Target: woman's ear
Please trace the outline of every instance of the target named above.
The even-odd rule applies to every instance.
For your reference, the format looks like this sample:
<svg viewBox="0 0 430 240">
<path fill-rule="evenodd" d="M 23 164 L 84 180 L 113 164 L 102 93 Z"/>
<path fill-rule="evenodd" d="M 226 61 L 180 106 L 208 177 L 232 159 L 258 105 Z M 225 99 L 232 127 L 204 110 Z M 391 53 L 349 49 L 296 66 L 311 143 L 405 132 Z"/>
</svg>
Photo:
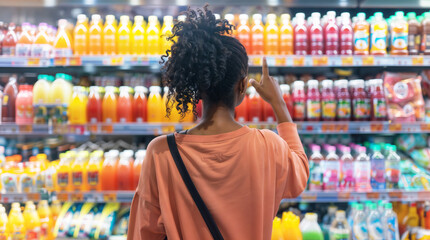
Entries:
<svg viewBox="0 0 430 240">
<path fill-rule="evenodd" d="M 239 90 L 241 94 L 243 94 L 247 91 L 246 90 L 248 83 L 248 78 L 246 77 L 240 81 L 239 84 Z"/>
</svg>

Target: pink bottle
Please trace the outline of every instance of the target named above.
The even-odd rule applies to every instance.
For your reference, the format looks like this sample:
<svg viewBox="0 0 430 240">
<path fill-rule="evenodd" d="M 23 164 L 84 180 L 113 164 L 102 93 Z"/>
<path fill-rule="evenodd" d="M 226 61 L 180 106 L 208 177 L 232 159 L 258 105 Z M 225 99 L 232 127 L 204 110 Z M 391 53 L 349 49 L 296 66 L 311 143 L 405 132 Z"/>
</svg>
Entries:
<svg viewBox="0 0 430 240">
<path fill-rule="evenodd" d="M 324 159 L 321 153 L 321 147 L 317 145 L 311 143 L 310 148 L 312 153 L 310 157 L 309 158 L 309 164 L 311 168 L 311 174 L 309 184 L 309 190 L 312 191 L 319 191 L 323 190 L 323 168 L 322 164 Z"/>
<path fill-rule="evenodd" d="M 307 99 L 306 103 L 307 115 L 307 120 L 310 121 L 319 121 L 321 118 L 321 97 L 318 86 L 319 84 L 317 80 L 309 80 L 307 83 L 308 86 L 306 99 Z"/>
<path fill-rule="evenodd" d="M 327 149 L 328 154 L 326 155 L 324 163 L 323 187 L 323 190 L 329 190 L 333 191 L 337 190 L 339 182 L 339 172 L 340 168 L 339 163 L 339 158 L 336 154 L 336 148 L 333 146 L 328 146 Z"/>
<path fill-rule="evenodd" d="M 293 108 L 293 117 L 294 121 L 304 121 L 305 119 L 306 99 L 304 87 L 304 82 L 302 81 L 295 81 L 293 84 L 292 90 Z"/>
<path fill-rule="evenodd" d="M 365 90 L 365 85 L 364 80 L 360 79 L 358 80 L 353 80 L 352 106 L 353 112 L 353 119 L 356 121 L 368 121 L 370 118 L 370 100 Z"/>
<path fill-rule="evenodd" d="M 307 27 L 305 23 L 305 14 L 303 13 L 297 13 L 296 16 L 296 24 L 294 28 L 294 51 L 295 55 L 307 55 L 308 51 L 308 31 Z"/>
<path fill-rule="evenodd" d="M 351 99 L 350 94 L 348 88 L 348 81 L 343 79 L 344 80 L 338 80 L 337 101 L 337 106 L 336 110 L 337 120 L 342 121 L 347 121 L 351 120 Z"/>
<path fill-rule="evenodd" d="M 340 50 L 340 55 L 352 55 L 353 53 L 353 36 L 354 32 L 351 23 L 350 14 L 347 12 L 345 12 L 341 14 L 341 24 L 339 32 Z"/>
<path fill-rule="evenodd" d="M 340 166 L 341 172 L 340 177 L 341 175 L 340 184 L 340 190 L 353 190 L 355 189 L 354 168 L 354 158 L 352 157 L 350 148 L 345 146 L 343 146 L 339 149 L 342 153 L 342 155 L 340 159 Z"/>
<path fill-rule="evenodd" d="M 356 186 L 355 185 L 356 191 L 361 191 L 365 192 L 371 190 L 370 180 L 371 176 L 371 166 L 369 158 L 366 153 L 366 148 L 361 146 L 360 146 L 358 147 L 357 148 L 357 156 L 356 156 L 354 165 L 355 169 L 354 175 Z"/>
<path fill-rule="evenodd" d="M 310 27 L 309 28 L 309 45 L 310 51 L 309 51 L 311 55 L 322 55 L 323 53 L 323 29 L 320 22 L 320 13 L 314 12 L 311 19 L 312 23 Z"/>
<path fill-rule="evenodd" d="M 385 96 L 383 88 L 383 80 L 381 79 L 371 79 L 373 80 L 369 80 L 370 84 L 370 88 L 372 115 L 372 121 L 383 121 L 387 119 L 387 105 Z"/>
<path fill-rule="evenodd" d="M 331 121 L 335 120 L 336 114 L 336 99 L 335 94 L 333 88 L 333 81 L 328 79 L 322 81 L 321 101 L 322 113 L 322 119 L 325 121 Z"/>
<path fill-rule="evenodd" d="M 16 100 L 16 123 L 19 124 L 32 124 L 33 122 L 33 97 L 32 86 L 30 85 L 20 85 L 19 87 L 19 91 Z"/>
<path fill-rule="evenodd" d="M 338 55 L 339 43 L 339 28 L 337 24 L 336 23 L 336 14 L 334 11 L 331 11 L 327 12 L 327 23 L 324 28 L 324 34 L 325 38 L 324 45 L 325 54 L 328 55 Z"/>
</svg>

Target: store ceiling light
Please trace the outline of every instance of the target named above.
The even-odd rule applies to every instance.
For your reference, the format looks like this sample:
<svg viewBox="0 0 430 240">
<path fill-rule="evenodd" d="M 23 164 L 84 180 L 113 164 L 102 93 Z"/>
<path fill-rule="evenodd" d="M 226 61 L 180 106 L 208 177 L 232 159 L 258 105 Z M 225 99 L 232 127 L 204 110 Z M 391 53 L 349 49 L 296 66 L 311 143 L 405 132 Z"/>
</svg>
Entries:
<svg viewBox="0 0 430 240">
<path fill-rule="evenodd" d="M 85 5 L 95 5 L 96 3 L 96 1 L 94 0 L 84 0 L 83 3 Z"/>
<path fill-rule="evenodd" d="M 267 4 L 270 6 L 279 6 L 280 4 L 279 0 L 267 0 Z"/>
<path fill-rule="evenodd" d="M 430 7 L 430 0 L 419 0 L 419 6 L 422 7 L 427 7 L 425 8 Z"/>
<path fill-rule="evenodd" d="M 188 1 L 186 0 L 176 0 L 176 5 L 179 6 L 187 6 L 188 5 Z"/>
<path fill-rule="evenodd" d="M 143 3 L 141 3 L 141 0 L 130 0 L 129 2 L 131 6 L 134 6 L 143 5 Z"/>
<path fill-rule="evenodd" d="M 57 3 L 56 0 L 44 0 L 43 3 L 44 1 L 44 6 L 47 7 L 51 7 L 56 6 Z"/>
<path fill-rule="evenodd" d="M 340 0 L 339 2 L 339 6 L 344 7 L 348 5 L 348 4 L 347 0 Z"/>
</svg>

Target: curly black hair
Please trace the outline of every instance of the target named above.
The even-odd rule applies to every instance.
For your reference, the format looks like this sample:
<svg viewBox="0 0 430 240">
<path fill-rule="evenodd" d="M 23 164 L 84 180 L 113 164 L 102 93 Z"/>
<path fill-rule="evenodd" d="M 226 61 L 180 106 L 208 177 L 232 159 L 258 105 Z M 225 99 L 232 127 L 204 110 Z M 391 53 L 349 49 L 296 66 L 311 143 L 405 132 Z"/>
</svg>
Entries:
<svg viewBox="0 0 430 240">
<path fill-rule="evenodd" d="M 185 21 L 176 22 L 172 30 L 172 35 L 166 38 L 173 43 L 171 49 L 166 51 L 166 55 L 162 55 L 162 62 L 164 65 L 162 69 L 163 75 L 163 82 L 169 89 L 167 107 L 167 116 L 170 116 L 171 109 L 177 103 L 176 108 L 183 119 L 191 105 L 194 115 L 196 115 L 196 106 L 200 99 L 211 103 L 222 104 L 228 107 L 234 108 L 235 101 L 234 96 L 234 87 L 238 81 L 245 78 L 248 72 L 248 57 L 244 46 L 236 39 L 230 36 L 233 26 L 226 20 L 217 20 L 212 11 L 208 9 L 208 4 L 201 9 L 193 10 L 189 8 L 185 13 L 186 17 Z"/>
</svg>

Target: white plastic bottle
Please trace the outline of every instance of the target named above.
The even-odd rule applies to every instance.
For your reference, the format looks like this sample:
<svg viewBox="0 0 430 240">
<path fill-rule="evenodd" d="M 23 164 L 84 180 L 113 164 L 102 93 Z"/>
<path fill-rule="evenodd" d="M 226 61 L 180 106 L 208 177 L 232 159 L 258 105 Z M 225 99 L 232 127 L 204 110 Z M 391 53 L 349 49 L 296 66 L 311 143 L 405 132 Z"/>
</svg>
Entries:
<svg viewBox="0 0 430 240">
<path fill-rule="evenodd" d="M 369 239 L 368 230 L 367 226 L 366 215 L 363 209 L 363 205 L 361 204 L 357 204 L 356 207 L 355 213 L 353 217 L 352 234 L 352 239 L 355 240 L 367 240 Z"/>
<path fill-rule="evenodd" d="M 384 237 L 384 229 L 381 217 L 382 217 L 377 208 L 377 207 L 376 203 L 372 203 L 370 206 L 370 212 L 367 218 L 367 223 L 369 235 L 369 239 L 372 240 L 385 240 Z"/>
<path fill-rule="evenodd" d="M 387 240 L 398 240 L 400 239 L 399 234 L 398 221 L 396 213 L 393 211 L 391 203 L 386 203 L 385 206 L 385 211 L 382 217 L 382 224 L 384 227 L 384 238 Z"/>
<path fill-rule="evenodd" d="M 396 153 L 397 149 L 395 145 L 389 145 L 391 146 L 387 146 L 387 149 L 388 155 L 386 159 L 386 188 L 389 189 L 397 189 L 399 188 L 400 168 L 400 156 Z"/>
<path fill-rule="evenodd" d="M 306 213 L 306 214 L 299 226 L 303 236 L 303 239 L 308 239 L 312 238 L 312 240 L 322 240 L 324 239 L 322 231 L 317 221 L 319 216 L 315 213 Z"/>
</svg>

